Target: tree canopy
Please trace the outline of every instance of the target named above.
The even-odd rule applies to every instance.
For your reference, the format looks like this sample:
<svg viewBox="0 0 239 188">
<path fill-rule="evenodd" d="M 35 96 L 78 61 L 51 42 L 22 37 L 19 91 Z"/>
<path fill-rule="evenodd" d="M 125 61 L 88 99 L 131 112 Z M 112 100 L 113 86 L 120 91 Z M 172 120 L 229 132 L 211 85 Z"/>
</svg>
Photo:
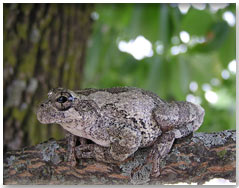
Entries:
<svg viewBox="0 0 239 188">
<path fill-rule="evenodd" d="M 95 21 L 93 33 L 88 43 L 88 49 L 84 76 L 83 87 L 94 87 L 99 88 L 118 86 L 134 86 L 150 90 L 156 93 L 162 98 L 168 100 L 186 100 L 200 104 L 205 108 L 206 113 L 204 122 L 199 131 L 209 132 L 230 129 L 235 129 L 235 98 L 236 92 L 235 88 L 236 80 L 235 74 L 236 70 L 236 64 L 235 57 L 236 51 L 235 4 L 96 4 L 95 10 L 91 15 Z"/>
</svg>

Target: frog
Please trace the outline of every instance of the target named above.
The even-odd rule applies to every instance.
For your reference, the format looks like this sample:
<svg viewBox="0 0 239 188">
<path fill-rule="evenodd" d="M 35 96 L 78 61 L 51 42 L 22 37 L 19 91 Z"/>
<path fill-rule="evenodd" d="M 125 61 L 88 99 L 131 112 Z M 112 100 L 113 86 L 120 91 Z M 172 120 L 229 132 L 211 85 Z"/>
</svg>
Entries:
<svg viewBox="0 0 239 188">
<path fill-rule="evenodd" d="M 78 90 L 72 90 L 64 88 L 59 88 L 51 89 L 48 94 L 48 98 L 40 104 L 37 110 L 37 119 L 43 124 L 58 124 L 68 132 L 68 160 L 74 167 L 77 163 L 77 158 L 92 158 L 98 161 L 109 163 L 122 163 L 134 155 L 136 151 L 142 148 L 151 147 L 148 159 L 152 164 L 152 176 L 156 177 L 160 175 L 160 161 L 167 156 L 171 149 L 175 140 L 180 138 L 185 137 L 199 129 L 203 122 L 205 111 L 199 104 L 195 104 L 187 101 L 172 101 L 168 102 L 162 99 L 156 94 L 150 91 L 144 89 L 133 87 L 111 87 L 113 88 L 98 89 L 90 88 Z M 80 145 L 76 146 L 78 138 L 80 141 Z M 92 143 L 87 144 L 88 139 Z"/>
</svg>

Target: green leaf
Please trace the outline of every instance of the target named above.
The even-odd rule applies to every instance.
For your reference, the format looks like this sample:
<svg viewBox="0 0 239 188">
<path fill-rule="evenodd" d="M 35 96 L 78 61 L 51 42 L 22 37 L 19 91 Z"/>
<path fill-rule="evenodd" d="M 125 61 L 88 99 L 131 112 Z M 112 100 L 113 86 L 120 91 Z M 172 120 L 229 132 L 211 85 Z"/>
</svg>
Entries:
<svg viewBox="0 0 239 188">
<path fill-rule="evenodd" d="M 185 30 L 186 31 L 191 35 L 204 36 L 208 31 L 209 26 L 213 23 L 213 21 L 212 14 L 209 12 L 205 10 L 205 11 L 198 10 L 193 8 L 190 8 L 188 12 L 182 19 L 182 21 L 181 30 Z"/>
<path fill-rule="evenodd" d="M 230 28 L 230 30 L 225 41 L 221 46 L 218 52 L 219 52 L 219 56 L 224 68 L 227 68 L 229 62 L 236 58 L 236 39 L 235 41 L 236 36 L 236 32 L 235 28 Z"/>
</svg>

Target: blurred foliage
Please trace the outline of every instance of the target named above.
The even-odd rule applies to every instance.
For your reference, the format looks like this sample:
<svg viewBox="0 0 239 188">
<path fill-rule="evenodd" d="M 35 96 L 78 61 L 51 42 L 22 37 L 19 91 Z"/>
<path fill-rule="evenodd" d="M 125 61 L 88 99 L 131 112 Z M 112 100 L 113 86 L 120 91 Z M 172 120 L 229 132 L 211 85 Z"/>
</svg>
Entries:
<svg viewBox="0 0 239 188">
<path fill-rule="evenodd" d="M 236 30 L 235 25 L 231 26 L 223 19 L 223 15 L 226 11 L 230 11 L 235 15 L 235 4 L 231 4 L 213 13 L 208 4 L 204 10 L 195 9 L 192 5 L 186 14 L 182 14 L 179 9 L 177 4 L 96 4 L 95 12 L 92 13 L 92 18 L 95 19 L 93 34 L 89 43 L 86 66 L 84 72 L 84 76 L 83 87 L 90 87 L 101 88 L 117 86 L 133 86 L 142 88 L 153 91 L 166 100 L 178 100 L 185 101 L 188 94 L 201 98 L 201 104 L 205 109 L 206 113 L 204 122 L 199 131 L 204 131 L 208 132 L 217 131 L 228 129 L 235 129 L 235 97 L 236 93 L 235 86 L 236 82 L 234 74 L 228 70 L 228 63 L 235 59 L 236 49 Z M 134 39 L 139 35 L 143 36 L 152 43 L 153 52 L 153 56 L 144 58 L 140 60 L 135 59 L 132 55 L 119 50 L 118 45 L 120 41 L 128 41 Z M 205 97 L 205 91 L 202 87 L 209 83 L 211 90 L 217 94 L 218 98 L 217 103 L 210 103 Z M 182 45 L 186 46 L 186 52 L 175 55 L 172 54 L 172 47 Z M 180 38 L 180 31 L 186 31 L 190 36 L 190 42 L 184 44 Z M 189 84 L 193 81 L 198 84 L 198 89 L 194 92 L 189 89 Z M 203 42 L 194 44 L 190 43 L 194 38 L 204 38 Z M 157 44 L 163 45 L 163 53 L 157 53 Z M 223 70 L 230 74 L 228 78 L 224 79 L 221 74 Z"/>
</svg>

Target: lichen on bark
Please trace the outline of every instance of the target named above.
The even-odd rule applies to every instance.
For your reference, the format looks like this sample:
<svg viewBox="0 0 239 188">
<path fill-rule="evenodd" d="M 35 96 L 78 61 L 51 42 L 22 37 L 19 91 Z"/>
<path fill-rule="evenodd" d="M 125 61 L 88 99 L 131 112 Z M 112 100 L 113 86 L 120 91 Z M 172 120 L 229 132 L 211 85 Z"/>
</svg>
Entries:
<svg viewBox="0 0 239 188">
<path fill-rule="evenodd" d="M 122 163 L 118 164 L 105 163 L 97 161 L 93 159 L 79 159 L 76 167 L 72 167 L 66 159 L 67 153 L 67 144 L 65 139 L 57 141 L 52 139 L 37 145 L 5 153 L 4 158 L 4 184 L 145 184 L 175 184 L 181 182 L 202 184 L 211 179 L 218 178 L 223 178 L 235 183 L 236 169 L 236 143 L 235 139 L 236 131 L 224 131 L 215 133 L 194 133 L 184 138 L 176 140 L 171 151 L 160 163 L 160 169 L 161 175 L 155 178 L 150 176 L 152 168 L 151 164 L 146 159 L 151 147 L 140 149 L 131 157 Z M 210 141 L 212 144 L 207 143 Z"/>
</svg>

